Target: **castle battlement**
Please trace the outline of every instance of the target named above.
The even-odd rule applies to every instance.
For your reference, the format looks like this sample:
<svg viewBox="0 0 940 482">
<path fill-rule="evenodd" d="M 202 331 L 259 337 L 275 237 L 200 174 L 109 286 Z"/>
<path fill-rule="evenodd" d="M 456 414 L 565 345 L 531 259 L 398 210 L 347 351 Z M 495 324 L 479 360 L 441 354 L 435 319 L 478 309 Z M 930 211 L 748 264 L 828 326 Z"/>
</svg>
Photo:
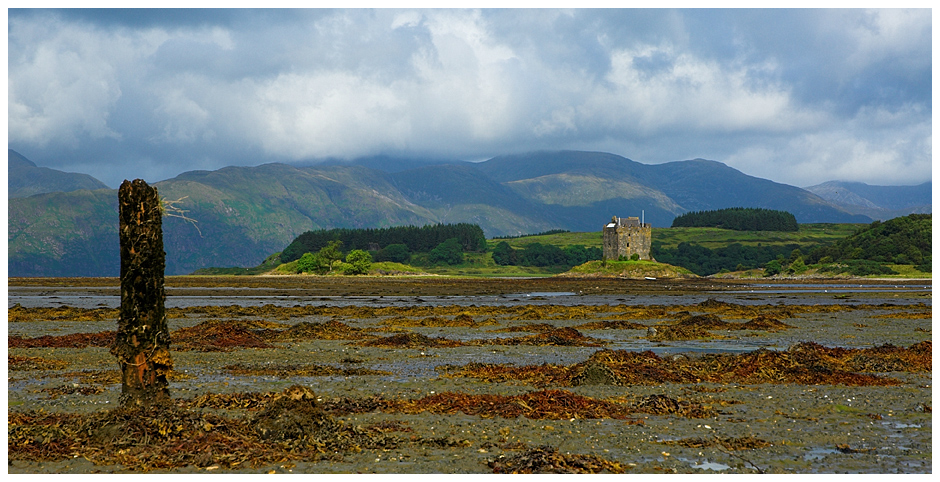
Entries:
<svg viewBox="0 0 940 482">
<path fill-rule="evenodd" d="M 623 257 L 629 259 L 634 254 L 638 254 L 641 260 L 653 260 L 650 254 L 651 244 L 651 225 L 647 223 L 642 223 L 639 217 L 630 217 L 622 218 L 615 216 L 603 228 L 603 256 L 605 260 L 617 260 Z"/>
</svg>

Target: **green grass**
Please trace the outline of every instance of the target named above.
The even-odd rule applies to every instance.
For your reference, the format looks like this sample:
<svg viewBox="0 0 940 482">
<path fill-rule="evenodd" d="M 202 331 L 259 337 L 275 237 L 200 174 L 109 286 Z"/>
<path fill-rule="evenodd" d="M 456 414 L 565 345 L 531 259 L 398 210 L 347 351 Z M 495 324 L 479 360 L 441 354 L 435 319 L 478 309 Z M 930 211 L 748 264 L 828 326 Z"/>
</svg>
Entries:
<svg viewBox="0 0 940 482">
<path fill-rule="evenodd" d="M 722 248 L 734 243 L 745 245 L 756 246 L 797 244 L 804 246 L 832 243 L 855 233 L 857 229 L 868 225 L 862 224 L 839 224 L 818 223 L 814 224 L 800 224 L 800 229 L 795 232 L 755 231 L 737 231 L 718 228 L 652 228 L 652 242 L 660 242 L 665 249 L 674 248 L 683 242 L 694 243 L 710 249 Z"/>
<path fill-rule="evenodd" d="M 590 261 L 581 265 L 572 268 L 568 273 L 583 274 L 592 274 L 608 276 L 627 276 L 632 278 L 651 277 L 659 278 L 676 277 L 683 275 L 695 276 L 692 272 L 684 268 L 656 262 L 639 260 L 640 261 Z"/>
<path fill-rule="evenodd" d="M 505 239 L 493 239 L 487 240 L 487 249 L 491 250 L 499 243 L 504 241 L 514 248 L 521 248 L 529 244 L 538 243 L 545 245 L 554 245 L 562 248 L 573 245 L 581 245 L 587 247 L 601 247 L 603 242 L 602 233 L 598 231 L 596 232 L 571 232 L 547 235 L 529 236 L 519 238 Z"/>
<path fill-rule="evenodd" d="M 414 274 L 426 274 L 427 271 L 417 267 L 394 262 L 382 261 L 384 262 L 376 262 L 372 263 L 369 274 L 378 274 L 379 271 L 383 271 L 389 273 L 397 273 L 395 272 Z"/>
<path fill-rule="evenodd" d="M 897 272 L 897 275 L 873 275 L 867 277 L 878 278 L 919 278 L 932 279 L 932 273 L 927 273 L 916 270 L 913 265 L 907 265 L 885 264 L 883 265 Z"/>
<path fill-rule="evenodd" d="M 840 404 L 836 404 L 832 407 L 834 412 L 855 413 L 860 413 L 863 411 L 856 407 L 852 407 Z"/>
</svg>

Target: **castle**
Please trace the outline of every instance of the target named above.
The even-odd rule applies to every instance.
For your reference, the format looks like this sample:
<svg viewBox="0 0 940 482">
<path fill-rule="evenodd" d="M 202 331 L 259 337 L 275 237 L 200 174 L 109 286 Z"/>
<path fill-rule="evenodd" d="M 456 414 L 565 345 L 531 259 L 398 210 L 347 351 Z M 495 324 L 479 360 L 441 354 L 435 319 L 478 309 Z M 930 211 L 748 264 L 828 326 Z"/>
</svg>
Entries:
<svg viewBox="0 0 940 482">
<path fill-rule="evenodd" d="M 642 223 L 638 217 L 621 218 L 614 216 L 610 222 L 603 227 L 603 259 L 608 260 L 628 259 L 634 254 L 638 254 L 641 260 L 653 260 L 650 254 L 651 244 L 651 225 Z"/>
</svg>

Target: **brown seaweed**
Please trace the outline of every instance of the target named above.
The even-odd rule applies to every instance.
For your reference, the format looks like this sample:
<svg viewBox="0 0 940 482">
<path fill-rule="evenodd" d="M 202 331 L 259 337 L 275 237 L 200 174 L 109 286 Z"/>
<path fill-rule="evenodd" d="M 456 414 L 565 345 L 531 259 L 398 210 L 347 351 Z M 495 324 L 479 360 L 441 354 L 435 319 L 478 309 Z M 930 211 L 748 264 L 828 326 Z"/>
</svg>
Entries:
<svg viewBox="0 0 940 482">
<path fill-rule="evenodd" d="M 592 455 L 570 454 L 563 454 L 551 446 L 539 446 L 520 453 L 507 456 L 501 456 L 497 459 L 487 461 L 487 465 L 496 473 L 523 474 L 543 474 L 547 473 L 566 474 L 586 474 L 605 473 L 623 474 L 626 469 L 622 464 L 614 462 Z"/>
</svg>

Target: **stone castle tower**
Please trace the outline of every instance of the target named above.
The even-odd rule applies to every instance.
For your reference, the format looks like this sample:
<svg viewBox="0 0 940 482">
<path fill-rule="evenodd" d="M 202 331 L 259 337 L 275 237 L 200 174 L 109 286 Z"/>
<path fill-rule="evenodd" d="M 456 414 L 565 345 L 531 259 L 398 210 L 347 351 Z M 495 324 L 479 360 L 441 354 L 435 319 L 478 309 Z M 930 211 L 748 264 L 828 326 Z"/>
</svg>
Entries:
<svg viewBox="0 0 940 482">
<path fill-rule="evenodd" d="M 651 244 L 651 225 L 641 223 L 640 219 L 636 217 L 621 218 L 614 216 L 610 222 L 603 227 L 603 256 L 605 260 L 618 260 L 622 256 L 628 259 L 635 253 L 639 255 L 641 260 L 653 260 L 650 254 Z"/>
</svg>

